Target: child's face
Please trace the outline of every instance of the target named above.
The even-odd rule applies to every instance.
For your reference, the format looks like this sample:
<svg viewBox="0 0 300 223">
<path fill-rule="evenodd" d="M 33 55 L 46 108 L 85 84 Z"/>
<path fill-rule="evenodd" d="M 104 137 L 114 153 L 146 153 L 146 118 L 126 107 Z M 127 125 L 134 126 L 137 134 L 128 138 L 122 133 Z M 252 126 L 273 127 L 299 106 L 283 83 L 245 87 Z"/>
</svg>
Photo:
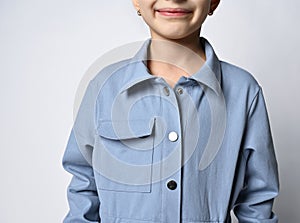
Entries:
<svg viewBox="0 0 300 223">
<path fill-rule="evenodd" d="M 172 40 L 181 39 L 189 36 L 196 33 L 198 35 L 202 25 L 211 9 L 212 4 L 219 0 L 132 0 L 137 10 L 140 10 L 142 16 L 145 21 L 148 25 L 151 32 L 152 38 L 161 39 L 167 39 Z"/>
</svg>

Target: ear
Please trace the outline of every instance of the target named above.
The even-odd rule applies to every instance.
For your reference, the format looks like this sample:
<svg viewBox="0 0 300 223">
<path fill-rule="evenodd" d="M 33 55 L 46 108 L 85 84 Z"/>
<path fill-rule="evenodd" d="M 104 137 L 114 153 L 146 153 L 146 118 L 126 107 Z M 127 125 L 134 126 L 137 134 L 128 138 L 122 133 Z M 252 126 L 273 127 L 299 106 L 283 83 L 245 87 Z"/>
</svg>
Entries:
<svg viewBox="0 0 300 223">
<path fill-rule="evenodd" d="M 136 10 L 139 10 L 140 9 L 138 0 L 132 0 L 132 2 Z"/>
<path fill-rule="evenodd" d="M 215 10 L 218 6 L 220 2 L 220 0 L 211 0 L 210 11 L 210 12 L 214 12 Z"/>
</svg>

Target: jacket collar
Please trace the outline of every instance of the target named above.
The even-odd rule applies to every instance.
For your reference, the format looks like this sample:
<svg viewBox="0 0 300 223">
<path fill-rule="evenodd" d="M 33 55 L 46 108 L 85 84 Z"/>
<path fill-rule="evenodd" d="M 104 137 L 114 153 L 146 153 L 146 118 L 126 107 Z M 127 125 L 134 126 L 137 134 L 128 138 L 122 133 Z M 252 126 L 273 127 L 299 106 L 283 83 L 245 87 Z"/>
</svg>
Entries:
<svg viewBox="0 0 300 223">
<path fill-rule="evenodd" d="M 188 78 L 192 79 L 198 82 L 201 86 L 205 86 L 211 89 L 218 95 L 221 93 L 221 86 L 220 88 L 221 80 L 221 71 L 220 62 L 215 53 L 211 45 L 205 38 L 201 37 L 201 42 L 203 45 L 205 51 L 206 59 L 205 63 L 202 66 L 197 72 L 189 77 Z M 148 48 L 151 42 L 151 39 L 147 39 L 144 43 L 140 49 L 133 58 L 130 59 L 129 64 L 126 70 L 126 75 L 130 75 L 132 77 L 130 81 L 121 89 L 121 93 L 125 91 L 137 84 L 146 80 L 157 78 L 157 76 L 151 75 L 147 68 L 146 64 L 147 58 Z"/>
</svg>

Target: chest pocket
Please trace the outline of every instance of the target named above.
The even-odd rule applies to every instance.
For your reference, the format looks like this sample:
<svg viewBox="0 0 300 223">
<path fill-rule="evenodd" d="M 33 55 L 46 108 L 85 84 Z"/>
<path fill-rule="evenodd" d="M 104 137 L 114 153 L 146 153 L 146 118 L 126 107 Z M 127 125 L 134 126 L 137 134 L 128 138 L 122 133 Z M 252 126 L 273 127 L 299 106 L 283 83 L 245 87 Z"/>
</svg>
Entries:
<svg viewBox="0 0 300 223">
<path fill-rule="evenodd" d="M 136 192 L 151 192 L 151 180 L 153 160 L 154 144 L 154 134 L 155 118 L 151 119 L 123 120 L 100 120 L 97 127 L 97 135 L 93 155 L 93 164 L 97 187 L 101 190 Z"/>
</svg>

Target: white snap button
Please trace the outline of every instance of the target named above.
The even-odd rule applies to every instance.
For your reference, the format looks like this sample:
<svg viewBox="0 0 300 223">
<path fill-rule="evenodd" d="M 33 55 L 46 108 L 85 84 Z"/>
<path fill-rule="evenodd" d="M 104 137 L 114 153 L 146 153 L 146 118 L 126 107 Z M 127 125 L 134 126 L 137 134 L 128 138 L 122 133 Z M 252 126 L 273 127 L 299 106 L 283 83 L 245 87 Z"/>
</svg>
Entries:
<svg viewBox="0 0 300 223">
<path fill-rule="evenodd" d="M 173 132 L 170 132 L 168 136 L 169 140 L 173 142 L 177 140 L 178 138 L 178 134 L 176 132 L 172 131 Z"/>
</svg>

